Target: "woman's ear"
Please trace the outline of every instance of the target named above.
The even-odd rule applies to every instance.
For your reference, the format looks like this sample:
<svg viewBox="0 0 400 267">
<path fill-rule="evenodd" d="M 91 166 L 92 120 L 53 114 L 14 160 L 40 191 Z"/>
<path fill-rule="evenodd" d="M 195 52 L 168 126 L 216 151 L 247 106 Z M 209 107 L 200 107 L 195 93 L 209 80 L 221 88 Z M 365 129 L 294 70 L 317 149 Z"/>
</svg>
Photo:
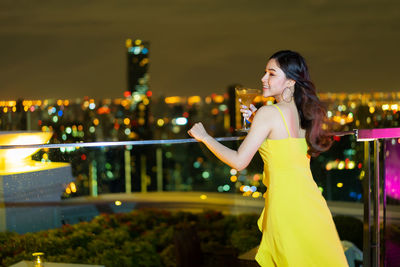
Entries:
<svg viewBox="0 0 400 267">
<path fill-rule="evenodd" d="M 290 78 L 287 82 L 287 87 L 294 87 L 294 86 L 296 82 L 295 80 L 291 79 Z"/>
</svg>

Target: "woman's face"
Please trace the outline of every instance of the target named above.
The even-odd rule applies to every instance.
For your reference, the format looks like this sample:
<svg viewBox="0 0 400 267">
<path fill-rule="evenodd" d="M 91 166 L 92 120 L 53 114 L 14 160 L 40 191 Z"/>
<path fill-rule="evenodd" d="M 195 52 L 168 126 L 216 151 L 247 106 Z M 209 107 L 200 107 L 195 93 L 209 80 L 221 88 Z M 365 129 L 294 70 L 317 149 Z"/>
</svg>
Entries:
<svg viewBox="0 0 400 267">
<path fill-rule="evenodd" d="M 275 97 L 278 102 L 282 93 L 285 88 L 294 86 L 294 81 L 290 79 L 287 79 L 285 73 L 279 67 L 275 59 L 270 59 L 267 64 L 266 68 L 265 73 L 261 80 L 263 85 L 263 97 Z"/>
</svg>

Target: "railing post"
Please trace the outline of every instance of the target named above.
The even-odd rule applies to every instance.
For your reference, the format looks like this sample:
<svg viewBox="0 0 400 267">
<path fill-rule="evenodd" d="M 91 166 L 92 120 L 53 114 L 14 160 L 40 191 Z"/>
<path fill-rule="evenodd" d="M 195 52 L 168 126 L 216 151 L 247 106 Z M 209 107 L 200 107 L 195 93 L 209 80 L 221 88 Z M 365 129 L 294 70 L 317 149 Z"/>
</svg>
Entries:
<svg viewBox="0 0 400 267">
<path fill-rule="evenodd" d="M 383 248 L 381 252 L 382 252 L 381 261 L 381 265 L 385 267 L 386 265 L 386 213 L 386 207 L 387 203 L 386 190 L 386 160 L 385 160 L 387 155 L 386 144 L 386 140 L 382 140 L 382 146 L 383 158 L 381 166 L 382 174 L 381 173 L 382 181 L 381 185 L 383 208 L 383 228 L 381 234 L 381 241 Z"/>
<path fill-rule="evenodd" d="M 370 267 L 371 265 L 371 213 L 370 215 L 371 207 L 371 171 L 370 148 L 370 142 L 365 140 L 364 145 L 364 167 L 365 174 L 363 180 L 363 195 L 364 205 L 363 236 L 363 267 Z"/>
<path fill-rule="evenodd" d="M 97 175 L 97 165 L 95 160 L 94 160 L 90 163 L 89 168 L 89 178 L 90 194 L 91 196 L 96 197 L 98 196 L 98 192 Z"/>
<path fill-rule="evenodd" d="M 162 192 L 163 190 L 163 180 L 162 157 L 162 150 L 161 148 L 157 148 L 156 153 L 157 178 L 157 190 L 158 192 Z"/>
<path fill-rule="evenodd" d="M 373 205 L 374 213 L 373 211 L 374 217 L 374 226 L 373 230 L 374 230 L 372 241 L 372 267 L 376 267 L 380 266 L 380 208 L 380 156 L 379 158 L 380 152 L 380 143 L 379 139 L 375 139 L 374 142 L 374 182 L 373 189 L 374 201 Z"/>
<path fill-rule="evenodd" d="M 124 152 L 125 173 L 125 192 L 127 193 L 131 193 L 132 191 L 131 171 L 131 152 L 129 149 L 125 149 Z"/>
<path fill-rule="evenodd" d="M 140 168 L 141 186 L 141 192 L 143 193 L 147 193 L 147 189 L 148 181 L 146 171 L 146 157 L 145 155 L 141 155 L 140 158 L 140 164 L 141 164 Z"/>
</svg>

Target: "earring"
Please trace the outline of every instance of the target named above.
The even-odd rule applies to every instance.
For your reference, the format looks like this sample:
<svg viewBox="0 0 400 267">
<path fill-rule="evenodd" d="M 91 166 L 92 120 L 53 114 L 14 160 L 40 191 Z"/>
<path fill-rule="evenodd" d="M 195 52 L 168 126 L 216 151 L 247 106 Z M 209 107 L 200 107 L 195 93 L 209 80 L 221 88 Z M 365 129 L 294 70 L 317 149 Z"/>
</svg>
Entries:
<svg viewBox="0 0 400 267">
<path fill-rule="evenodd" d="M 288 103 L 293 99 L 293 93 L 290 87 L 286 87 L 283 91 L 281 95 L 283 100 L 284 101 Z"/>
</svg>

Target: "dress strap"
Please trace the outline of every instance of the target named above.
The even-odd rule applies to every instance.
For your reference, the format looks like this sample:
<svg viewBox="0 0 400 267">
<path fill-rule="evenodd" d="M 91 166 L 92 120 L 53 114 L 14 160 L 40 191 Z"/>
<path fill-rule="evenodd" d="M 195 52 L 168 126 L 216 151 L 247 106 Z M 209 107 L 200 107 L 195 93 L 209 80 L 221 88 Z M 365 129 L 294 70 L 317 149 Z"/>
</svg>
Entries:
<svg viewBox="0 0 400 267">
<path fill-rule="evenodd" d="M 284 123 L 290 139 L 291 136 L 284 116 L 280 108 L 275 104 L 273 104 L 274 108 L 275 106 L 279 112 L 280 113 Z"/>
</svg>

